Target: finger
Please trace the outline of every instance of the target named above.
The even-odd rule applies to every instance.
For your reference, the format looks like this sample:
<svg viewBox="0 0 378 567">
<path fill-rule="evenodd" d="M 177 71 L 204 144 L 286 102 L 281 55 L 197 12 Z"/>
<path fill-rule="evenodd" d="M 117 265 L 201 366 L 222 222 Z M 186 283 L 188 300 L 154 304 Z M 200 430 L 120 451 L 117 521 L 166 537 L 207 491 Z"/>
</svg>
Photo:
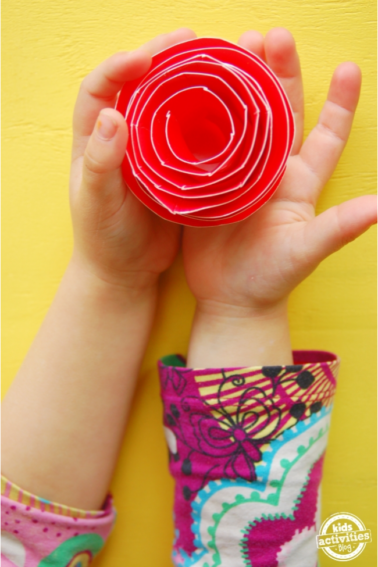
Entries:
<svg viewBox="0 0 378 567">
<path fill-rule="evenodd" d="M 304 102 L 303 87 L 300 63 L 294 39 L 290 32 L 283 28 L 274 28 L 267 33 L 264 44 L 266 59 L 268 64 L 279 79 L 289 99 L 294 114 L 295 122 L 295 138 L 291 154 L 297 154 L 301 148 L 303 137 L 304 111 Z"/>
<path fill-rule="evenodd" d="M 81 184 L 78 192 L 81 199 L 91 202 L 95 199 L 97 203 L 102 202 L 118 209 L 125 198 L 125 188 L 120 167 L 124 157 L 128 134 L 128 129 L 123 117 L 119 112 L 113 109 L 104 109 L 100 114 L 86 148 L 83 161 L 82 176 Z"/>
<path fill-rule="evenodd" d="M 126 81 L 132 80 L 146 73 L 151 64 L 151 56 L 141 48 L 133 52 L 122 52 L 115 54 L 103 62 L 84 79 L 80 88 L 74 111 L 73 124 L 74 139 L 73 144 L 73 158 L 83 155 L 88 139 L 92 132 L 100 111 L 105 108 L 114 106 L 118 92 Z"/>
<path fill-rule="evenodd" d="M 264 36 L 260 33 L 253 30 L 249 30 L 242 34 L 237 43 L 242 47 L 250 51 L 265 61 L 264 42 Z"/>
<path fill-rule="evenodd" d="M 318 123 L 308 136 L 300 152 L 301 159 L 314 179 L 312 201 L 316 200 L 324 185 L 331 176 L 339 160 L 350 133 L 356 108 L 358 102 L 361 84 L 361 72 L 358 66 L 351 62 L 347 62 L 338 66 L 332 78 L 326 102 L 320 115 Z"/>
<path fill-rule="evenodd" d="M 162 36 L 160 36 L 135 51 L 118 53 L 112 56 L 102 63 L 87 76 L 82 82 L 75 107 L 73 121 L 74 138 L 73 147 L 73 159 L 83 155 L 88 138 L 91 134 L 101 108 L 114 107 L 117 94 L 125 82 L 132 80 L 144 75 L 148 70 L 151 64 L 151 56 L 158 51 L 178 42 L 187 40 L 195 36 L 193 31 L 183 28 Z"/>
<path fill-rule="evenodd" d="M 316 265 L 327 257 L 358 237 L 370 227 L 377 222 L 377 197 L 374 195 L 367 195 L 353 199 L 331 208 L 321 214 L 308 223 L 304 241 L 306 249 L 306 256 L 309 261 Z"/>
<path fill-rule="evenodd" d="M 171 46 L 184 41 L 187 41 L 196 37 L 196 35 L 194 31 L 188 28 L 180 28 L 176 30 L 167 34 L 162 34 L 154 38 L 142 46 L 144 50 L 148 51 L 151 56 Z"/>
</svg>

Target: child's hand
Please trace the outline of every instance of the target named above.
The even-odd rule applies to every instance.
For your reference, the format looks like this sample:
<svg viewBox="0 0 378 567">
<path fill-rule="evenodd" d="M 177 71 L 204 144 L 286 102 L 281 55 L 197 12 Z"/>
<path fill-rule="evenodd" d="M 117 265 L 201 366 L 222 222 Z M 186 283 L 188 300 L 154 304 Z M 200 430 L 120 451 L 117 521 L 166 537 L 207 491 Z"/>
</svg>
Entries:
<svg viewBox="0 0 378 567">
<path fill-rule="evenodd" d="M 195 33 L 187 29 L 180 29 L 170 34 L 159 36 L 135 52 L 116 54 L 105 61 L 83 80 L 74 111 L 73 128 L 74 133 L 71 176 L 71 203 L 74 231 L 74 260 L 101 279 L 113 284 L 131 287 L 151 286 L 161 272 L 167 269 L 172 262 L 179 248 L 180 226 L 162 220 L 141 204 L 125 186 L 120 167 L 124 157 L 128 134 L 127 124 L 121 114 L 114 109 L 117 95 L 124 82 L 141 76 L 147 71 L 151 63 L 151 55 L 173 44 L 193 38 Z"/>
<path fill-rule="evenodd" d="M 362 196 L 334 207 L 315 217 L 315 205 L 322 189 L 334 171 L 348 138 L 359 96 L 361 77 L 360 69 L 354 63 L 343 63 L 336 70 L 332 79 L 327 99 L 317 124 L 303 144 L 303 92 L 299 59 L 293 38 L 287 30 L 279 28 L 270 31 L 264 38 L 256 32 L 248 32 L 239 39 L 240 45 L 250 49 L 265 60 L 280 79 L 288 95 L 295 115 L 296 135 L 292 153 L 281 185 L 269 202 L 244 222 L 212 228 L 185 228 L 183 242 L 184 263 L 188 283 L 198 302 L 198 310 L 215 314 L 237 313 L 270 311 L 284 302 L 289 294 L 323 259 L 357 237 L 376 221 L 376 200 L 374 196 Z"/>
<path fill-rule="evenodd" d="M 71 177 L 71 203 L 75 238 L 73 258 L 66 271 L 50 309 L 3 403 L 2 416 L 5 434 L 2 439 L 2 471 L 10 478 L 25 489 L 46 499 L 82 509 L 100 509 L 105 499 L 119 452 L 134 390 L 152 325 L 157 295 L 155 283 L 158 275 L 170 265 L 178 249 L 180 232 L 179 226 L 162 220 L 141 204 L 127 189 L 123 181 L 120 168 L 125 152 L 128 134 L 124 118 L 113 108 L 117 94 L 124 82 L 145 74 L 151 63 L 151 54 L 177 42 L 192 38 L 193 32 L 182 29 L 157 38 L 135 53 L 118 53 L 103 63 L 83 81 L 74 113 L 74 135 Z"/>
</svg>

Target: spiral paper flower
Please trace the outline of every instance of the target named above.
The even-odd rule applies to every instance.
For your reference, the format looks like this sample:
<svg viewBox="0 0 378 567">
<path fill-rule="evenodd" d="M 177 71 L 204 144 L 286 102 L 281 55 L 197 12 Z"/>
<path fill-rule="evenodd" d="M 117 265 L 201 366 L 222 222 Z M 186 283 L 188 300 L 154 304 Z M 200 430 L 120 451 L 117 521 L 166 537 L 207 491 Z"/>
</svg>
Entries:
<svg viewBox="0 0 378 567">
<path fill-rule="evenodd" d="M 149 72 L 143 77 L 125 84 L 119 96 L 117 108 L 125 117 L 130 134 L 123 166 L 124 179 L 131 190 L 146 206 L 165 219 L 189 226 L 213 226 L 240 221 L 258 209 L 270 198 L 282 179 L 293 141 L 294 125 L 292 110 L 280 82 L 266 64 L 258 57 L 245 49 L 221 39 L 200 38 L 178 44 L 155 55 Z"/>
</svg>

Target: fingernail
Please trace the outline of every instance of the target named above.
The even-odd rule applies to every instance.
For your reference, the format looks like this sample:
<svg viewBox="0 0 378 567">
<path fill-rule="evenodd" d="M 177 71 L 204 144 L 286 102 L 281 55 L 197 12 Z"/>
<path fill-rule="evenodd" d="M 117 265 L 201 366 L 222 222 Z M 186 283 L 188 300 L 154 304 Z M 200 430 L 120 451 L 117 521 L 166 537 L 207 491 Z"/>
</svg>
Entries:
<svg viewBox="0 0 378 567">
<path fill-rule="evenodd" d="M 104 114 L 100 114 L 97 123 L 97 133 L 100 138 L 104 140 L 109 140 L 113 138 L 116 132 L 118 127 L 111 119 L 111 118 Z"/>
</svg>

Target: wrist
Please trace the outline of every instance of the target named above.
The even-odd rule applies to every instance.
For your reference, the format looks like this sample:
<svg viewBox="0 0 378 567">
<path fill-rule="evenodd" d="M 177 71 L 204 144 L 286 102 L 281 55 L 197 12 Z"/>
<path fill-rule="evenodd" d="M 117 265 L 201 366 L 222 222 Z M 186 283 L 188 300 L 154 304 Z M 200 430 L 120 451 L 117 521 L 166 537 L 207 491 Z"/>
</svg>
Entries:
<svg viewBox="0 0 378 567">
<path fill-rule="evenodd" d="M 118 319 L 121 325 L 121 320 L 138 319 L 140 326 L 147 320 L 150 327 L 155 311 L 157 296 L 157 285 L 134 286 L 125 282 L 124 285 L 105 280 L 94 273 L 72 256 L 60 285 L 60 294 L 68 301 L 72 301 L 80 305 L 80 311 L 95 314 L 99 318 L 112 319 L 115 323 Z"/>
<path fill-rule="evenodd" d="M 99 293 L 105 296 L 108 295 L 115 299 L 119 299 L 123 301 L 126 299 L 138 300 L 152 295 L 156 295 L 159 275 L 148 271 L 130 271 L 120 274 L 109 271 L 105 273 L 100 269 L 85 260 L 75 249 L 68 266 L 67 271 L 70 275 L 95 293 Z"/>
<path fill-rule="evenodd" d="M 287 299 L 270 307 L 257 309 L 231 305 L 220 305 L 215 302 L 198 303 L 193 322 L 188 352 L 187 365 L 192 368 L 262 366 L 292 364 L 292 357 L 287 308 Z"/>
</svg>

